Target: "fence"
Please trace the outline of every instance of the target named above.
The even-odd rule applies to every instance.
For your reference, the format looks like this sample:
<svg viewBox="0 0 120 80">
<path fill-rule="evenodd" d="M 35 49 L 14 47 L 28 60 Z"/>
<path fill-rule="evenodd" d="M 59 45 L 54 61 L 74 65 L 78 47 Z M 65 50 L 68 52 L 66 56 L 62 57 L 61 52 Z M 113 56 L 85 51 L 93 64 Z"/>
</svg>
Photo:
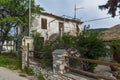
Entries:
<svg viewBox="0 0 120 80">
<path fill-rule="evenodd" d="M 63 73 L 69 70 L 73 72 L 77 73 L 90 77 L 98 78 L 108 80 L 115 80 L 112 78 L 108 77 L 93 73 L 86 71 L 76 69 L 69 66 L 69 64 L 67 64 L 68 62 L 70 60 L 67 59 L 72 59 L 80 61 L 89 62 L 99 64 L 110 66 L 116 66 L 120 67 L 120 64 L 116 63 L 107 62 L 103 61 L 96 60 L 81 58 L 76 57 L 65 55 L 64 56 L 65 50 L 61 51 L 59 50 L 58 50 L 55 52 L 54 52 L 53 56 L 54 54 L 53 59 L 54 57 L 53 62 L 53 69 L 58 70 L 56 71 L 60 70 L 56 67 L 60 67 L 61 69 L 60 71 L 64 72 Z M 27 49 L 27 73 L 29 73 L 29 66 L 30 62 L 28 61 L 30 60 L 29 57 L 30 59 L 29 55 L 30 57 L 29 53 L 34 53 L 39 54 L 42 52 L 34 51 L 30 51 L 29 48 L 29 44 L 26 46 L 28 46 Z M 40 58 L 44 57 L 42 56 L 44 55 L 39 55 Z M 68 60 L 67 63 L 66 62 L 65 60 Z M 63 68 L 63 65 L 65 67 Z M 60 53 L 62 52 L 63 54 Z M 62 70 L 64 69 L 65 69 L 66 70 Z M 59 56 L 56 56 L 57 55 Z"/>
<path fill-rule="evenodd" d="M 25 63 L 26 64 L 26 68 L 27 70 L 26 70 L 27 74 L 29 74 L 29 67 L 31 63 L 31 65 L 35 65 L 36 63 L 34 63 L 36 61 L 37 62 L 37 61 L 40 61 L 41 58 L 44 56 L 40 54 L 44 52 L 38 52 L 38 51 L 29 50 L 30 48 L 29 48 L 29 43 L 27 44 L 27 51 L 25 55 L 25 57 L 23 57 L 23 54 L 20 56 L 21 57 L 21 63 Z M 34 57 L 34 55 L 37 55 L 37 57 L 39 57 L 39 59 Z M 26 60 L 25 60 L 25 57 L 26 57 Z M 22 58 L 24 58 L 23 60 Z M 37 63 L 37 65 L 39 64 Z M 22 65 L 22 64 L 19 64 Z M 32 63 L 32 62 L 34 62 Z"/>
<path fill-rule="evenodd" d="M 99 64 L 110 66 L 116 66 L 120 67 L 120 64 L 116 63 L 106 62 L 104 61 L 94 60 L 82 58 L 80 58 L 69 56 L 65 56 L 65 58 L 79 60 L 77 61 L 82 61 L 94 63 Z M 65 66 L 65 69 L 68 69 L 74 72 L 76 72 L 90 77 L 99 78 L 107 80 L 113 80 L 113 79 L 108 77 L 96 74 L 89 72 L 81 70 L 75 69 L 71 67 L 67 66 Z"/>
</svg>

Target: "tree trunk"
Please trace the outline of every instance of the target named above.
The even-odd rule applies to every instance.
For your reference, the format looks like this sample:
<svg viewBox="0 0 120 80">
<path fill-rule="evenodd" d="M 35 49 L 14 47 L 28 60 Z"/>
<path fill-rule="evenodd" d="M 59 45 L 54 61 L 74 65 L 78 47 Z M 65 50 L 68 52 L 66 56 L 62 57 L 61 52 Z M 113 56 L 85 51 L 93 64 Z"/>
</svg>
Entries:
<svg viewBox="0 0 120 80">
<path fill-rule="evenodd" d="M 0 43 L 0 54 L 1 56 L 2 47 L 3 45 L 1 41 Z"/>
</svg>

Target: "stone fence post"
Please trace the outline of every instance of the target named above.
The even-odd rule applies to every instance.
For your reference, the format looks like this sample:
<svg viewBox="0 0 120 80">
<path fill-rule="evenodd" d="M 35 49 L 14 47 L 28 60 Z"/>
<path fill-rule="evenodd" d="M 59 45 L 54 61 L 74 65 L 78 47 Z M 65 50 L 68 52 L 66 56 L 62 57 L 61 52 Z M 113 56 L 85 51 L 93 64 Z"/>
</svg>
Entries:
<svg viewBox="0 0 120 80">
<path fill-rule="evenodd" d="M 34 50 L 33 43 L 33 38 L 28 36 L 24 36 L 22 40 L 22 49 L 23 47 L 22 52 L 22 67 L 23 69 L 26 65 L 27 67 L 27 62 L 28 60 L 31 62 L 33 58 L 33 53 L 27 52 L 29 51 L 27 50 L 32 51 Z M 29 48 L 28 50 L 28 45 L 27 45 L 29 42 Z M 28 53 L 30 53 L 29 55 L 28 57 Z M 29 56 L 29 59 L 28 58 Z"/>
<path fill-rule="evenodd" d="M 65 66 L 69 66 L 69 60 L 64 58 L 66 57 L 64 56 L 68 56 L 68 54 L 66 50 L 64 49 L 57 49 L 52 52 L 53 58 L 53 72 L 56 73 L 61 73 L 62 74 L 66 72 L 65 70 Z"/>
</svg>

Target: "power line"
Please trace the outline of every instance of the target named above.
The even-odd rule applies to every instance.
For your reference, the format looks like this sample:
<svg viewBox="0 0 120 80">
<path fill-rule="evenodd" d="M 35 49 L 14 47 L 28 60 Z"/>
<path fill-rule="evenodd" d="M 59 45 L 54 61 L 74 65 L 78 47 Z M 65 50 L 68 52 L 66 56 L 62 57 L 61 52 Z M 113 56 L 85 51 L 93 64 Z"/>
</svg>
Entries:
<svg viewBox="0 0 120 80">
<path fill-rule="evenodd" d="M 84 22 L 90 22 L 95 21 L 102 20 L 110 18 L 113 18 L 110 16 L 108 17 L 106 17 L 94 19 L 83 21 Z M 117 15 L 114 17 L 119 16 L 120 16 L 120 15 Z"/>
</svg>

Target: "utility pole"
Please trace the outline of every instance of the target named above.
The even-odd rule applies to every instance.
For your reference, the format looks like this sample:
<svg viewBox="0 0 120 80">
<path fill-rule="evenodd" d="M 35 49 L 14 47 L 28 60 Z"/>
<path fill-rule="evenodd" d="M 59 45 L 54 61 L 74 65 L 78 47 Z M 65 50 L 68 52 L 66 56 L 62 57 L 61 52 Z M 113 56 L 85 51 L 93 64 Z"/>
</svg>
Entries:
<svg viewBox="0 0 120 80">
<path fill-rule="evenodd" d="M 79 9 L 85 9 L 83 7 L 77 8 L 75 3 L 74 10 L 74 19 L 76 19 L 76 11 Z"/>
<path fill-rule="evenodd" d="M 29 28 L 28 26 L 29 35 L 30 37 L 30 33 L 31 21 L 31 0 L 29 0 Z"/>
</svg>

